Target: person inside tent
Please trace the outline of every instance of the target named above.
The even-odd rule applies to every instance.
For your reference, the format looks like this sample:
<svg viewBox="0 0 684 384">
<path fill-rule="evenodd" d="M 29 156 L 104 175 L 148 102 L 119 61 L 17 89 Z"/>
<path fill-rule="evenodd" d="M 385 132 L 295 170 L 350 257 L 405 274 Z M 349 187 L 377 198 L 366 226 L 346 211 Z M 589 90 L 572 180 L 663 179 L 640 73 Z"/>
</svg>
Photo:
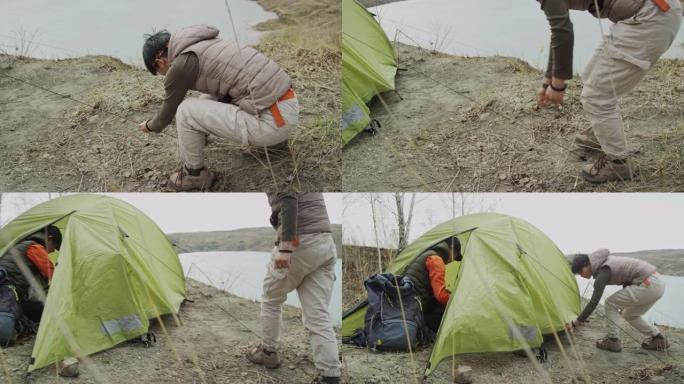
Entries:
<svg viewBox="0 0 684 384">
<path fill-rule="evenodd" d="M 31 282 L 33 278 L 46 292 L 54 271 L 54 266 L 48 255 L 55 250 L 59 250 L 62 240 L 61 232 L 57 227 L 50 225 L 27 237 L 8 250 L 0 262 L 0 346 L 5 347 L 13 344 L 19 334 L 33 333 L 36 329 L 35 324 L 39 322 L 43 311 L 43 305 Z M 26 275 L 22 270 L 27 271 L 31 276 Z"/>
<path fill-rule="evenodd" d="M 620 314 L 633 327 L 649 338 L 641 344 L 644 349 L 651 350 L 663 350 L 669 347 L 668 342 L 657 327 L 646 321 L 642 316 L 662 297 L 665 287 L 664 281 L 660 277 L 654 266 L 642 260 L 626 257 L 612 256 L 608 249 L 602 248 L 590 254 L 579 254 L 574 257 L 572 263 L 572 272 L 587 279 L 595 277 L 593 296 L 577 319 L 572 321 L 572 326 L 581 326 L 593 312 L 602 297 L 606 285 L 623 285 L 622 289 L 609 296 L 605 301 L 606 322 L 609 330 L 607 337 L 597 342 L 597 348 L 620 353 L 622 346 L 619 336 L 620 329 L 618 325 Z"/>
<path fill-rule="evenodd" d="M 148 70 L 154 75 L 163 74 L 166 95 L 159 111 L 153 118 L 139 124 L 138 129 L 146 133 L 160 133 L 170 124 L 175 115 L 177 122 L 178 140 L 183 166 L 169 178 L 168 186 L 177 191 L 210 189 L 216 175 L 204 167 L 204 152 L 207 136 L 211 135 L 228 139 L 240 144 L 248 149 L 252 147 L 281 150 L 287 147 L 288 138 L 294 131 L 299 121 L 299 106 L 297 97 L 293 91 L 291 78 L 276 62 L 251 47 L 240 45 L 231 39 L 221 39 L 217 28 L 207 25 L 193 25 L 179 30 L 171 34 L 164 30 L 148 36 L 143 47 L 143 59 Z M 203 93 L 199 98 L 184 98 L 190 89 Z"/>
<path fill-rule="evenodd" d="M 417 295 L 420 300 L 426 326 L 434 332 L 437 332 L 451 294 L 446 287 L 445 277 L 447 264 L 453 261 L 462 261 L 460 241 L 455 237 L 451 237 L 437 244 L 424 252 L 411 262 L 407 268 L 405 274 L 413 282 Z"/>
</svg>

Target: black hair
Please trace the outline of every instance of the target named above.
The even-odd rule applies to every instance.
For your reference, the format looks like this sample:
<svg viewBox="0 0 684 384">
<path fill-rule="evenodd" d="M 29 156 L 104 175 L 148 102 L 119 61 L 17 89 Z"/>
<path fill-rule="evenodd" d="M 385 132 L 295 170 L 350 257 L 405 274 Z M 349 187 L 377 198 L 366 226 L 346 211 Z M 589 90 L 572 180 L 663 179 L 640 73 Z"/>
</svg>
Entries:
<svg viewBox="0 0 684 384">
<path fill-rule="evenodd" d="M 581 271 L 585 266 L 590 264 L 590 262 L 589 258 L 587 254 L 578 254 L 574 256 L 574 257 L 571 264 L 571 269 L 573 274 L 577 274 L 581 272 Z"/>
<path fill-rule="evenodd" d="M 167 30 L 161 30 L 152 34 L 146 34 L 142 50 L 143 60 L 145 65 L 149 72 L 156 76 L 157 73 L 155 61 L 157 58 L 157 54 L 164 58 L 168 53 L 168 48 L 167 48 L 171 35 Z"/>
<path fill-rule="evenodd" d="M 57 227 L 53 225 L 50 225 L 46 227 L 47 234 L 47 238 L 52 240 L 55 247 L 58 251 L 60 249 L 62 241 L 62 236 L 61 232 Z"/>
</svg>

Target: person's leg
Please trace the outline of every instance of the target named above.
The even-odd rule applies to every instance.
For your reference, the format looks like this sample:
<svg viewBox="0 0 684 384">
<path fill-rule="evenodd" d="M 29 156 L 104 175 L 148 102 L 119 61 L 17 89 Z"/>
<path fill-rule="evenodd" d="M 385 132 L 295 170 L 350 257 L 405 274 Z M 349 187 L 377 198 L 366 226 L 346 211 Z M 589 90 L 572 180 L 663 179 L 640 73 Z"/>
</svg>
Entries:
<svg viewBox="0 0 684 384">
<path fill-rule="evenodd" d="M 36 301 L 23 301 L 21 304 L 23 311 L 24 315 L 30 320 L 36 323 L 39 323 L 41 319 L 44 307 L 43 303 Z"/>
<path fill-rule="evenodd" d="M 314 364 L 324 377 L 335 378 L 340 377 L 341 371 L 337 341 L 333 323 L 330 317 L 329 308 L 335 277 L 336 252 L 334 243 L 330 234 L 319 234 L 309 243 L 306 258 L 311 264 L 324 262 L 305 278 L 297 289 L 302 308 L 302 317 L 305 328 L 309 331 Z"/>
<path fill-rule="evenodd" d="M 263 291 L 260 317 L 262 329 L 262 341 L 260 345 L 248 351 L 247 358 L 254 363 L 262 364 L 269 368 L 276 368 L 280 364 L 277 352 L 279 348 L 280 334 L 282 319 L 282 306 L 286 299 L 288 293 L 296 289 L 301 283 L 304 278 L 312 270 L 300 260 L 301 246 L 292 253 L 292 264 L 284 276 L 278 276 L 272 268 L 268 268 L 263 284 Z M 272 260 L 277 254 L 278 248 L 274 247 L 272 254 Z"/>
<path fill-rule="evenodd" d="M 256 117 L 240 111 L 238 107 L 232 104 L 220 102 L 208 97 L 190 98 L 183 101 L 178 108 L 176 115 L 179 147 L 181 159 L 189 169 L 201 169 L 204 165 L 204 151 L 207 134 L 231 140 L 237 143 L 244 144 L 247 139 L 246 134 L 246 125 L 256 123 Z M 242 136 L 245 131 L 245 137 Z"/>
<path fill-rule="evenodd" d="M 438 330 L 441 323 L 444 312 L 446 306 L 438 305 L 434 305 L 427 309 L 424 313 L 424 321 L 426 326 L 436 334 Z"/>
<path fill-rule="evenodd" d="M 582 103 L 596 137 L 600 143 L 601 149 L 607 156 L 608 161 L 598 161 L 585 167 L 582 173 L 589 182 L 601 182 L 632 177 L 629 167 L 625 161 L 628 156 L 623 123 L 618 107 L 618 98 L 630 91 L 639 83 L 649 69 L 670 46 L 678 30 L 681 19 L 681 6 L 677 6 L 679 11 L 662 12 L 651 1 L 647 1 L 642 9 L 635 17 L 615 24 L 610 35 L 604 38 L 587 65 L 583 77 L 583 88 L 581 98 Z"/>
</svg>

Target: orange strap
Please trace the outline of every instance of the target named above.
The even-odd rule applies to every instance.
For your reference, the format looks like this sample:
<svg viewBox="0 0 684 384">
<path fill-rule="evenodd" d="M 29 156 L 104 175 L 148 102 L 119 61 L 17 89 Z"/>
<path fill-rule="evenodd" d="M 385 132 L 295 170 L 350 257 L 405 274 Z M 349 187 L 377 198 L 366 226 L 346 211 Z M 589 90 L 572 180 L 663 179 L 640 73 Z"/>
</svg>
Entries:
<svg viewBox="0 0 684 384">
<path fill-rule="evenodd" d="M 41 245 L 36 244 L 32 244 L 27 248 L 26 255 L 28 259 L 38 270 L 42 276 L 48 280 L 51 280 L 54 271 L 54 267 L 45 248 Z"/>
<path fill-rule="evenodd" d="M 286 123 L 283 118 L 277 103 L 295 98 L 296 96 L 292 88 L 290 88 L 277 100 L 279 101 L 275 103 L 269 108 L 272 114 L 275 122 L 278 128 L 283 127 Z"/>
<path fill-rule="evenodd" d="M 446 305 L 449 299 L 450 295 L 449 291 L 446 289 L 445 278 L 446 269 L 443 259 L 439 256 L 434 255 L 427 257 L 425 262 L 433 294 L 436 300 L 441 304 Z"/>
<path fill-rule="evenodd" d="M 671 7 L 670 6 L 667 1 L 668 0 L 653 0 L 653 1 L 658 7 L 661 11 L 665 12 L 669 11 Z"/>
</svg>

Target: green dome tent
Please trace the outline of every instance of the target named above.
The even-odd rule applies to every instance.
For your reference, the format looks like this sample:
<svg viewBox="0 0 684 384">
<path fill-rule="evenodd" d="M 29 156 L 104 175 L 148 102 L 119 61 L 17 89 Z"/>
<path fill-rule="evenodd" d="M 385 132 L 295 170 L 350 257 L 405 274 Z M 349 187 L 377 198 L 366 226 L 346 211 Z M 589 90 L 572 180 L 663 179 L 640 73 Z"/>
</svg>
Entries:
<svg viewBox="0 0 684 384">
<path fill-rule="evenodd" d="M 75 343 L 83 355 L 91 355 L 148 332 L 149 320 L 163 314 L 177 313 L 185 295 L 185 281 L 179 259 L 168 239 L 155 223 L 136 208 L 120 200 L 102 195 L 78 194 L 54 199 L 33 207 L 13 220 L 0 230 L 0 259 L 15 244 L 27 236 L 53 223 L 62 231 L 63 239 L 59 252 L 51 255 L 56 266 L 45 303 L 45 307 L 33 349 L 29 372 L 68 357 L 78 355 L 72 347 Z"/>
<path fill-rule="evenodd" d="M 580 311 L 580 297 L 576 281 L 563 254 L 544 233 L 521 219 L 494 213 L 480 213 L 457 218 L 438 225 L 407 246 L 386 270 L 401 275 L 413 259 L 434 245 L 452 236 L 457 236 L 462 244 L 463 261 L 447 264 L 447 283 L 452 293 L 448 303 L 424 375 L 429 375 L 441 361 L 454 355 L 465 353 L 514 351 L 524 348 L 519 336 L 531 347 L 539 347 L 543 340 L 542 335 L 562 330 L 565 324 L 576 318 Z M 361 303 L 343 314 L 342 337 L 350 336 L 363 325 L 366 303 Z"/>
<path fill-rule="evenodd" d="M 368 126 L 370 122 L 370 112 L 366 104 L 377 94 L 395 89 L 395 77 L 397 69 L 397 62 L 393 46 L 374 16 L 355 0 L 342 0 L 342 94 L 343 98 L 341 127 L 344 144 L 348 143 L 351 139 Z"/>
</svg>

